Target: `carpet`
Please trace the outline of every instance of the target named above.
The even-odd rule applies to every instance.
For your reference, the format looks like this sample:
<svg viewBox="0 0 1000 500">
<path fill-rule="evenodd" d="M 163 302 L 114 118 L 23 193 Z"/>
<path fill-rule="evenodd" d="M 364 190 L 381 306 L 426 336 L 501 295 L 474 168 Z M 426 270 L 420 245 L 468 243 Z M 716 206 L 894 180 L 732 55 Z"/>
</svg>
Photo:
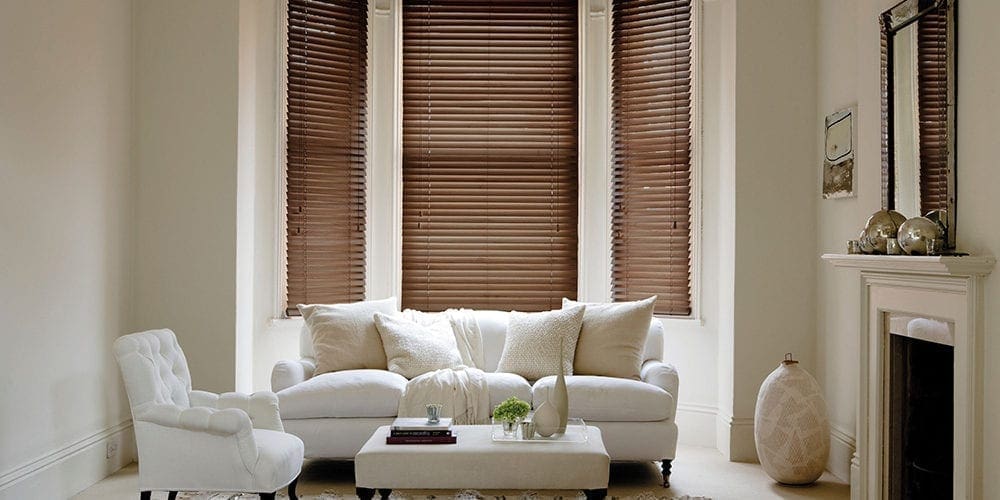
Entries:
<svg viewBox="0 0 1000 500">
<path fill-rule="evenodd" d="M 584 500 L 585 496 L 581 491 L 576 495 L 568 495 L 550 496 L 531 491 L 527 491 L 519 493 L 495 494 L 484 494 L 474 490 L 457 491 L 454 495 L 413 495 L 392 493 L 391 500 L 431 500 L 451 498 L 455 500 Z M 259 496 L 252 494 L 213 493 L 195 492 L 187 493 L 181 492 L 176 498 L 186 500 L 256 500 Z M 686 495 L 678 497 L 663 495 L 650 491 L 636 495 L 620 497 L 609 495 L 607 500 L 711 500 L 710 498 L 698 496 L 694 497 Z M 331 491 L 327 491 L 316 495 L 299 495 L 300 500 L 357 500 L 357 496 L 338 493 Z M 287 494 L 278 492 L 277 498 L 288 500 Z"/>
</svg>

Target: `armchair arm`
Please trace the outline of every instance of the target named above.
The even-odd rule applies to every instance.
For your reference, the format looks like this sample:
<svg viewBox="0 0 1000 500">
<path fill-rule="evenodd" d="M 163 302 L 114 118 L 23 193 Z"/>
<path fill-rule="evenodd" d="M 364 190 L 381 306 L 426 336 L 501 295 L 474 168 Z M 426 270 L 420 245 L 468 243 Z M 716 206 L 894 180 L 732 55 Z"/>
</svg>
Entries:
<svg viewBox="0 0 1000 500">
<path fill-rule="evenodd" d="M 192 407 L 204 407 L 222 410 L 231 409 L 242 410 L 248 416 L 253 428 L 280 431 L 284 431 L 280 416 L 277 397 L 273 392 L 267 391 L 256 392 L 249 395 L 235 392 L 222 393 L 221 395 L 204 391 L 194 390 L 189 393 L 189 399 Z"/>
<path fill-rule="evenodd" d="M 217 409 L 203 407 L 183 408 L 175 405 L 163 404 L 149 404 L 134 414 L 135 421 L 153 424 L 181 432 L 204 433 L 235 439 L 235 444 L 245 465 L 250 469 L 257 462 L 258 452 L 250 419 L 246 412 L 235 408 Z"/>
<path fill-rule="evenodd" d="M 271 387 L 274 392 L 280 392 L 280 391 L 309 379 L 313 376 L 316 367 L 314 358 L 303 358 L 298 360 L 283 360 L 276 363 L 272 370 L 271 381 Z"/>
<path fill-rule="evenodd" d="M 642 367 L 640 376 L 642 381 L 663 389 L 671 395 L 673 400 L 673 407 L 671 410 L 671 415 L 675 414 L 677 405 L 679 385 L 679 378 L 676 368 L 671 364 L 656 360 L 649 360 L 644 363 Z"/>
</svg>

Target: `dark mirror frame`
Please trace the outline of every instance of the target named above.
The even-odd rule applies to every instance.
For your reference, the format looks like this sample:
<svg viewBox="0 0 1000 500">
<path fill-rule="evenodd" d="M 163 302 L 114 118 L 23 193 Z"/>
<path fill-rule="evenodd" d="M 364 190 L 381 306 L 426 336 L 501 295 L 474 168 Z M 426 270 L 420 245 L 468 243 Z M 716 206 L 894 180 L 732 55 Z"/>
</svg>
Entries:
<svg viewBox="0 0 1000 500">
<path fill-rule="evenodd" d="M 881 68 L 884 76 L 882 80 L 883 106 L 883 129 L 882 200 L 884 209 L 895 209 L 896 170 L 895 161 L 894 78 L 894 36 L 900 31 L 917 22 L 929 13 L 944 9 L 947 15 L 947 91 L 948 95 L 947 126 L 948 133 L 947 140 L 947 226 L 946 231 L 947 249 L 956 248 L 956 211 L 957 203 L 956 150 L 955 146 L 957 126 L 956 114 L 957 36 L 957 0 L 904 0 L 879 15 L 879 20 L 885 43 L 885 67 Z M 904 214 L 908 216 L 927 215 L 923 214 Z"/>
</svg>

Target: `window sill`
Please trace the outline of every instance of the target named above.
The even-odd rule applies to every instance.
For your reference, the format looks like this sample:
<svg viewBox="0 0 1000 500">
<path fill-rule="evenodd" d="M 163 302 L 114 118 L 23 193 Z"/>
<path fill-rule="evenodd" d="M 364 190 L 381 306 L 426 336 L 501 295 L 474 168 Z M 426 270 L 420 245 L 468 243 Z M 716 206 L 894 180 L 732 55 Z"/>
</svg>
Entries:
<svg viewBox="0 0 1000 500">
<path fill-rule="evenodd" d="M 665 327 L 673 326 L 682 327 L 701 327 L 705 325 L 705 321 L 703 317 L 688 317 L 668 316 L 654 315 L 654 317 L 660 319 L 663 323 Z"/>
</svg>

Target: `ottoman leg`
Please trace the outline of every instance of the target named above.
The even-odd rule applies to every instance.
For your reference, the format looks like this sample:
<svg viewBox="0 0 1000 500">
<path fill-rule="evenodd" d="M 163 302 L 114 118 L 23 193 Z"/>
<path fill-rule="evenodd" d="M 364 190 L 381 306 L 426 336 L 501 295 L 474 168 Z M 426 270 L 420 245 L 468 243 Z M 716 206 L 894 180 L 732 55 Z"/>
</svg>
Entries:
<svg viewBox="0 0 1000 500">
<path fill-rule="evenodd" d="M 605 489 L 593 489 L 583 490 L 587 500 L 602 500 L 606 498 L 608 489 L 604 488 Z"/>
<path fill-rule="evenodd" d="M 366 488 L 356 487 L 356 493 L 360 500 L 372 500 L 375 494 L 375 489 L 370 488 Z"/>
<path fill-rule="evenodd" d="M 378 489 L 378 491 L 380 495 L 381 500 L 388 500 L 390 496 L 392 490 L 390 489 Z"/>
<path fill-rule="evenodd" d="M 669 488 L 670 484 L 669 479 L 670 479 L 672 463 L 672 459 L 665 459 L 661 461 L 661 466 L 663 481 L 663 488 Z"/>
</svg>

